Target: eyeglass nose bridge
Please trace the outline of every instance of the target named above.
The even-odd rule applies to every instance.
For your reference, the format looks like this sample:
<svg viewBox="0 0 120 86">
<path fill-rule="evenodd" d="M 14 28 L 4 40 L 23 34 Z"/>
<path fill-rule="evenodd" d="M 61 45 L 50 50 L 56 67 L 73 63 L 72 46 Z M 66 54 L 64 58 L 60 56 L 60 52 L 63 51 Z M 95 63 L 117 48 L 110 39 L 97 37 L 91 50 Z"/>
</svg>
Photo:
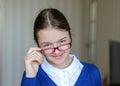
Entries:
<svg viewBox="0 0 120 86">
<path fill-rule="evenodd" d="M 59 48 L 59 46 L 52 48 L 54 49 L 53 51 L 54 53 L 56 49 L 60 51 L 61 51 Z"/>
</svg>

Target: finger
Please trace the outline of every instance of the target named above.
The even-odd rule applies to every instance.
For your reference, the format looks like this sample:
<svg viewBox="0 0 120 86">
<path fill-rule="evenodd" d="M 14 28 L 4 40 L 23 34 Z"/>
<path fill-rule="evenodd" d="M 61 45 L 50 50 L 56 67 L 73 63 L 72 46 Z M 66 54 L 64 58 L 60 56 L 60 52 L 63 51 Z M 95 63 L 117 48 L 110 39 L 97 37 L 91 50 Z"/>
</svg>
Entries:
<svg viewBox="0 0 120 86">
<path fill-rule="evenodd" d="M 28 56 L 32 56 L 31 55 L 33 56 L 36 55 L 40 58 L 43 58 L 43 56 L 40 52 L 35 51 L 31 52 Z"/>
<path fill-rule="evenodd" d="M 29 56 L 31 57 L 28 58 L 34 58 L 35 57 L 40 58 L 38 59 L 43 61 L 45 59 L 42 57 L 43 56 L 37 53 L 35 53 Z"/>
<path fill-rule="evenodd" d="M 34 47 L 29 49 L 27 54 L 29 54 L 33 52 L 34 51 L 41 51 L 41 49 L 42 48 Z"/>
<path fill-rule="evenodd" d="M 40 64 L 43 62 L 43 59 L 38 57 L 37 55 L 32 55 L 28 57 L 26 57 L 25 62 L 27 64 L 33 64 L 31 63 L 36 62 Z"/>
</svg>

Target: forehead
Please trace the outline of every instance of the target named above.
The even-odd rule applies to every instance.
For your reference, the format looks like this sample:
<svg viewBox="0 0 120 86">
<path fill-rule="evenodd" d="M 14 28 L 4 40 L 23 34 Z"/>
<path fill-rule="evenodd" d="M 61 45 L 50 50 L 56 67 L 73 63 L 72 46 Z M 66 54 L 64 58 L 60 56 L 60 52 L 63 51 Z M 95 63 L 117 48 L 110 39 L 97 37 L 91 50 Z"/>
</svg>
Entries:
<svg viewBox="0 0 120 86">
<path fill-rule="evenodd" d="M 38 37 L 38 41 L 42 43 L 43 42 L 55 42 L 61 39 L 61 38 L 68 37 L 69 37 L 69 35 L 68 31 L 64 30 L 63 30 L 52 28 L 49 27 L 49 28 L 44 29 L 39 31 L 37 35 Z"/>
</svg>

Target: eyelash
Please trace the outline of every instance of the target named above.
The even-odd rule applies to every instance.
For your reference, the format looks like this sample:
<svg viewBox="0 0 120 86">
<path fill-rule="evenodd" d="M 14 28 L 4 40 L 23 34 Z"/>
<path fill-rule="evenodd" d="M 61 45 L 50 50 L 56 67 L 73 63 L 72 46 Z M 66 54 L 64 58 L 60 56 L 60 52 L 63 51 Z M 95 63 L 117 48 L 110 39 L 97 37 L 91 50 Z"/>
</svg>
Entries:
<svg viewBox="0 0 120 86">
<path fill-rule="evenodd" d="M 61 40 L 60 43 L 62 43 L 66 42 L 66 40 Z"/>
<path fill-rule="evenodd" d="M 51 45 L 50 44 L 47 44 L 43 45 L 43 47 L 47 47 Z"/>
</svg>

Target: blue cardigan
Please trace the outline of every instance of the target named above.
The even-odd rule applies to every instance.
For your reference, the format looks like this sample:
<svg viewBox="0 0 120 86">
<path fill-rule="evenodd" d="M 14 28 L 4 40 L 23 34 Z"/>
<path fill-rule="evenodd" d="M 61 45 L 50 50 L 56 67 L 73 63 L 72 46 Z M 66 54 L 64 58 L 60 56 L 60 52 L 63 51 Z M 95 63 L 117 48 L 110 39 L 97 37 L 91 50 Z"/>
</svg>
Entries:
<svg viewBox="0 0 120 86">
<path fill-rule="evenodd" d="M 84 66 L 80 75 L 78 78 L 78 79 L 75 84 L 74 86 L 102 86 L 101 78 L 100 73 L 98 69 L 95 65 L 82 62 L 82 63 Z M 25 72 L 24 72 L 21 84 L 21 86 L 57 86 L 48 76 L 41 67 L 42 66 L 40 66 L 36 77 L 33 78 L 29 78 L 25 77 Z"/>
</svg>

